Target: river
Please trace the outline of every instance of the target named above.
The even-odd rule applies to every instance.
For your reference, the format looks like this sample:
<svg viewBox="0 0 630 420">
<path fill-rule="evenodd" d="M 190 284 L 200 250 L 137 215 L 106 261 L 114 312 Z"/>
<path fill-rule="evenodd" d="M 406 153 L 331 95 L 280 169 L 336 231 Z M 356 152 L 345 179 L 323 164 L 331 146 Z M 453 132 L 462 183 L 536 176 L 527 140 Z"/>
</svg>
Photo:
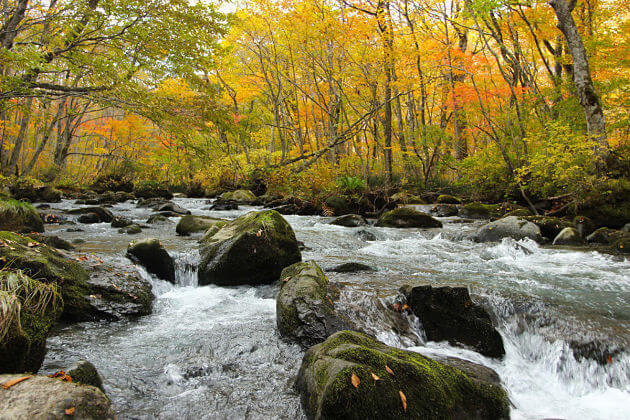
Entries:
<svg viewBox="0 0 630 420">
<path fill-rule="evenodd" d="M 336 305 L 349 318 L 387 344 L 435 356 L 452 355 L 489 366 L 499 374 L 513 404 L 512 419 L 630 419 L 630 259 L 585 250 L 548 248 L 529 241 L 476 244 L 464 238 L 482 222 L 464 223 L 456 217 L 442 218 L 444 229 L 395 229 L 366 227 L 377 239 L 365 242 L 357 232 L 363 228 L 345 228 L 327 224 L 332 218 L 305 216 L 285 216 L 307 249 L 303 251 L 303 260 L 314 260 L 325 269 L 349 261 L 366 263 L 378 271 L 349 274 L 327 273 L 330 280 L 338 285 L 341 293 Z M 47 231 L 68 240 L 82 239 L 75 253 L 94 254 L 108 263 L 134 270 L 151 281 L 156 297 L 153 314 L 136 320 L 113 322 L 89 322 L 58 328 L 48 340 L 48 354 L 41 372 L 49 373 L 68 365 L 70 361 L 83 358 L 92 362 L 103 376 L 105 389 L 120 419 L 179 418 L 207 418 L 296 419 L 305 418 L 292 385 L 304 354 L 300 347 L 281 341 L 275 326 L 275 292 L 272 286 L 227 288 L 214 286 L 196 287 L 195 265 L 199 259 L 197 237 L 177 237 L 174 223 L 145 229 L 139 236 L 124 235 L 104 224 L 78 225 L 85 232 L 67 232 L 68 225 L 47 226 Z M 417 322 L 411 334 L 399 335 L 386 315 L 403 284 L 468 285 L 474 300 L 489 309 L 505 342 L 506 356 L 500 361 L 486 358 L 475 352 L 440 343 L 426 342 Z M 158 237 L 176 260 L 176 286 L 156 279 L 124 257 L 127 243 L 135 237 Z M 589 341 L 604 342 L 613 355 L 602 364 L 590 359 L 577 358 L 568 343 Z M 208 211 L 206 199 L 176 199 L 172 200 L 196 214 L 232 219 L 256 208 L 243 206 L 237 211 Z M 143 223 L 152 212 L 131 202 L 115 205 L 111 211 Z M 52 210 L 78 207 L 68 200 L 54 205 Z"/>
</svg>

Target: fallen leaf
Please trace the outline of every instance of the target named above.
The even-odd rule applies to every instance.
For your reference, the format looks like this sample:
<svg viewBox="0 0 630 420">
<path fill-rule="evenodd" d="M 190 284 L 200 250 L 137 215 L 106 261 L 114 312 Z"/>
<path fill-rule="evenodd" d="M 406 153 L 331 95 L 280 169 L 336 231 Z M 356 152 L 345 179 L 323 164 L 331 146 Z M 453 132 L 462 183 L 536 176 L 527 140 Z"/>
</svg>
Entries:
<svg viewBox="0 0 630 420">
<path fill-rule="evenodd" d="M 406 412 L 407 408 L 407 400 L 405 394 L 401 391 L 399 391 L 399 395 L 403 406 L 404 411 Z"/>
<path fill-rule="evenodd" d="M 405 311 L 409 311 L 410 309 L 410 308 L 408 304 L 404 304 L 402 307 L 403 310 Z"/>
<path fill-rule="evenodd" d="M 371 375 L 374 380 L 375 385 L 376 383 L 376 381 L 380 380 L 380 377 L 375 374 L 372 372 L 371 371 Z"/>
<path fill-rule="evenodd" d="M 391 368 L 389 368 L 386 364 L 385 368 L 388 373 L 392 375 L 394 375 L 394 373 Z"/>
<path fill-rule="evenodd" d="M 257 237 L 260 237 L 262 234 L 262 229 L 259 229 L 256 234 Z"/>
<path fill-rule="evenodd" d="M 28 375 L 30 376 L 26 376 L 13 379 L 6 382 L 1 385 L 3 389 L 8 389 L 13 386 L 32 377 L 34 375 Z"/>
<path fill-rule="evenodd" d="M 356 388 L 358 388 L 359 384 L 360 384 L 360 380 L 358 376 L 357 375 L 353 373 L 351 377 L 351 381 L 352 385 Z"/>
<path fill-rule="evenodd" d="M 613 360 L 612 362 L 612 358 L 611 355 L 608 355 L 607 359 L 607 363 L 610 364 L 612 364 Z"/>
<path fill-rule="evenodd" d="M 53 378 L 60 379 L 60 380 L 68 382 L 72 382 L 72 380 L 71 376 L 67 375 L 63 370 L 58 371 L 58 372 L 48 375 L 48 377 Z"/>
<path fill-rule="evenodd" d="M 74 406 L 69 408 L 68 407 L 65 411 L 65 414 L 70 416 L 74 415 L 75 411 L 75 407 Z"/>
</svg>

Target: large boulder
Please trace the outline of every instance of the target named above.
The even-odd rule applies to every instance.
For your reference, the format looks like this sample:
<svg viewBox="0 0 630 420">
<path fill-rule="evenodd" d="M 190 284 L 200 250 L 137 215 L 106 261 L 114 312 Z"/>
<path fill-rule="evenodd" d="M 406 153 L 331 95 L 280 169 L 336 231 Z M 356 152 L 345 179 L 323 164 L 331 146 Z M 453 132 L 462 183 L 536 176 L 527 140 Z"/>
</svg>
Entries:
<svg viewBox="0 0 630 420">
<path fill-rule="evenodd" d="M 356 332 L 342 331 L 331 336 L 324 342 L 309 349 L 304 356 L 295 386 L 300 393 L 303 406 L 309 419 L 362 419 L 373 418 L 394 419 L 403 418 L 426 419 L 509 419 L 509 401 L 506 393 L 500 386 L 485 381 L 483 377 L 475 377 L 472 369 L 465 373 L 461 370 L 438 362 L 420 354 L 387 346 L 370 336 Z"/>
<path fill-rule="evenodd" d="M 515 240 L 520 240 L 528 238 L 538 242 L 542 242 L 542 236 L 539 227 L 535 224 L 524 219 L 514 216 L 509 216 L 489 223 L 479 228 L 476 232 L 471 235 L 471 239 L 476 242 L 496 242 L 500 241 L 504 238 L 511 238 Z"/>
<path fill-rule="evenodd" d="M 248 204 L 256 200 L 256 196 L 252 192 L 248 190 L 237 190 L 223 193 L 219 198 L 223 201 L 228 201 L 232 200 L 238 203 Z"/>
<path fill-rule="evenodd" d="M 219 228 L 215 226 L 206 232 L 201 241 L 201 261 L 198 272 L 200 285 L 215 284 L 227 286 L 245 284 L 268 284 L 278 279 L 283 268 L 297 262 L 301 261 L 301 255 L 295 235 L 290 225 L 280 214 L 273 210 L 267 210 L 260 212 L 251 212 L 236 219 Z"/>
<path fill-rule="evenodd" d="M 357 227 L 366 226 L 367 222 L 363 216 L 354 214 L 349 214 L 342 216 L 338 217 L 330 222 L 330 224 L 339 226 L 348 227 Z"/>
<path fill-rule="evenodd" d="M 553 245 L 582 245 L 584 242 L 580 233 L 576 228 L 568 227 L 560 232 L 553 241 Z"/>
<path fill-rule="evenodd" d="M 84 207 L 80 208 L 74 209 L 67 211 L 67 213 L 75 215 L 79 215 L 96 214 L 98 217 L 98 222 L 110 223 L 113 221 L 114 217 L 113 213 L 109 210 L 102 207 Z"/>
<path fill-rule="evenodd" d="M 186 215 L 180 219 L 176 227 L 176 234 L 183 236 L 188 236 L 194 233 L 204 232 L 216 225 L 220 225 L 219 227 L 224 225 L 228 222 L 226 220 L 203 216 L 198 216 Z"/>
<path fill-rule="evenodd" d="M 169 201 L 157 207 L 157 211 L 161 213 L 174 213 L 180 215 L 187 215 L 191 214 L 191 212 L 175 203 Z"/>
<path fill-rule="evenodd" d="M 480 353 L 489 357 L 502 357 L 505 353 L 501 336 L 492 324 L 491 319 L 486 310 L 472 302 L 467 287 L 433 287 L 429 285 L 423 285 L 414 287 L 404 286 L 402 290 L 412 311 L 420 320 L 428 340 L 433 341 L 447 341 L 452 344 L 460 343 L 473 348 Z"/>
<path fill-rule="evenodd" d="M 332 300 L 327 294 L 328 280 L 318 265 L 314 261 L 293 264 L 281 272 L 282 286 L 276 300 L 276 318 L 279 331 L 282 336 L 297 342 L 306 348 L 323 341 L 329 336 L 335 332 L 351 328 L 350 323 L 336 312 Z"/>
<path fill-rule="evenodd" d="M 406 207 L 401 207 L 384 213 L 377 221 L 376 226 L 380 227 L 403 228 L 438 228 L 442 227 L 442 223 L 436 219 L 425 213 Z"/>
<path fill-rule="evenodd" d="M 30 203 L 9 199 L 7 200 L 0 200 L 0 230 L 20 232 L 44 232 L 44 226 L 42 218 L 35 208 Z"/>
<path fill-rule="evenodd" d="M 92 386 L 78 384 L 44 376 L 36 375 L 7 388 L 0 388 L 0 418 L 5 419 L 51 419 L 51 420 L 72 418 L 89 420 L 106 419 L 114 419 L 115 415 L 110 405 L 110 401 L 101 390 Z M 24 376 L 24 374 L 14 375 L 0 375 L 0 384 L 8 383 Z"/>
<path fill-rule="evenodd" d="M 124 279 L 122 272 L 115 284 L 121 284 L 114 287 L 111 281 L 103 281 L 101 285 L 98 279 L 92 278 L 80 263 L 69 259 L 59 251 L 34 240 L 30 237 L 22 236 L 9 232 L 0 232 L 0 270 L 4 267 L 14 270 L 20 270 L 46 284 L 56 284 L 59 288 L 64 303 L 61 319 L 69 322 L 86 321 L 105 319 L 118 319 L 117 313 L 113 313 L 108 310 L 111 306 L 125 302 L 135 304 L 141 296 L 134 286 L 127 290 L 121 283 Z M 96 267 L 103 263 L 99 260 L 95 260 Z"/>
<path fill-rule="evenodd" d="M 32 279 L 20 271 L 0 270 L 0 373 L 36 372 L 40 368 L 46 353 L 46 338 L 51 328 L 61 315 L 63 304 L 57 285 L 53 284 L 46 284 Z"/>
<path fill-rule="evenodd" d="M 133 261 L 145 267 L 148 272 L 154 274 L 159 278 L 175 284 L 175 273 L 174 262 L 172 258 L 165 249 L 159 240 L 155 238 L 147 238 L 142 240 L 132 241 L 128 246 L 127 253 L 127 257 Z"/>
</svg>

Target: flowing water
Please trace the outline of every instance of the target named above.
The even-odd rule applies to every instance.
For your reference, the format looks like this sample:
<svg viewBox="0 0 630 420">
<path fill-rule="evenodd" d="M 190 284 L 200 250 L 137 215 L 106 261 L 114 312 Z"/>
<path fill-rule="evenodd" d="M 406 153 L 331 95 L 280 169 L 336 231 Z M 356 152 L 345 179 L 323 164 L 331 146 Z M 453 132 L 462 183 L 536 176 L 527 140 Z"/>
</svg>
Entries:
<svg viewBox="0 0 630 420">
<path fill-rule="evenodd" d="M 478 226 L 455 218 L 443 218 L 444 228 L 427 230 L 366 227 L 378 240 L 365 242 L 358 233 L 363 228 L 344 228 L 327 224 L 329 217 L 286 216 L 298 238 L 306 244 L 303 260 L 316 260 L 324 269 L 347 261 L 363 262 L 379 270 L 375 272 L 327 275 L 341 290 L 336 306 L 362 328 L 388 344 L 438 357 L 450 355 L 480 363 L 497 370 L 513 404 L 512 419 L 630 419 L 630 309 L 630 259 L 583 250 L 545 248 L 529 241 L 474 244 L 464 237 Z M 298 419 L 304 417 L 293 383 L 304 352 L 297 346 L 281 341 L 275 327 L 275 290 L 272 286 L 227 288 L 214 286 L 196 287 L 197 237 L 176 237 L 174 224 L 147 228 L 137 237 L 158 237 L 177 261 L 177 286 L 155 279 L 123 258 L 130 236 L 121 234 L 107 224 L 78 225 L 85 232 L 67 232 L 68 226 L 49 226 L 48 230 L 66 239 L 83 239 L 76 252 L 82 254 L 93 253 L 112 264 L 129 267 L 151 281 L 156 298 L 153 314 L 133 321 L 83 323 L 61 328 L 48 340 L 49 351 L 42 372 L 55 371 L 82 357 L 94 363 L 103 377 L 105 387 L 119 418 L 269 418 Z M 424 340 L 419 322 L 410 318 L 412 330 L 404 333 L 397 329 L 388 314 L 402 284 L 468 285 L 475 300 L 489 309 L 504 339 L 506 355 L 502 361 L 488 359 L 473 351 Z M 211 212 L 203 199 L 177 199 L 173 200 L 197 215 L 234 218 L 254 208 L 242 207 L 239 211 Z M 575 356 L 570 342 L 600 342 L 609 350 L 600 362 Z M 127 203 L 114 206 L 113 212 L 144 223 L 151 211 Z M 54 208 L 77 207 L 66 200 Z"/>
</svg>

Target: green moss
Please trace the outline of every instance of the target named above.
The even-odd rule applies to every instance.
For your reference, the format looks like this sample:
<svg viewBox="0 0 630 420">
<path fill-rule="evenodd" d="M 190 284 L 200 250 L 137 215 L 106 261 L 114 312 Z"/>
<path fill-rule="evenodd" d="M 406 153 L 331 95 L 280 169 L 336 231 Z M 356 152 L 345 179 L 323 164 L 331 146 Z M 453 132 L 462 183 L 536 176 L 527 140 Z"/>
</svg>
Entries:
<svg viewBox="0 0 630 420">
<path fill-rule="evenodd" d="M 257 198 L 251 191 L 247 190 L 235 190 L 237 191 L 226 192 L 221 195 L 221 200 L 232 200 L 242 202 L 249 202 L 253 201 Z"/>
<path fill-rule="evenodd" d="M 310 349 L 305 356 L 297 384 L 306 397 L 307 411 L 312 417 L 331 418 L 414 418 L 449 419 L 455 417 L 484 418 L 493 419 L 509 417 L 509 405 L 505 391 L 499 387 L 472 379 L 458 369 L 442 364 L 419 354 L 389 347 L 366 335 L 356 332 L 344 331 L 335 334 L 323 343 Z M 356 389 L 351 383 L 351 375 L 356 375 L 361 381 Z M 407 401 L 407 411 L 403 409 L 399 392 L 403 392 Z M 381 378 L 375 382 L 372 373 Z M 390 374 L 388 368 L 395 373 Z"/>
<path fill-rule="evenodd" d="M 0 200 L 0 230 L 6 230 L 22 232 L 32 232 L 30 231 L 40 232 L 44 232 L 44 226 L 41 217 L 33 206 L 29 203 L 10 199 L 5 200 Z"/>
<path fill-rule="evenodd" d="M 180 219 L 176 227 L 176 231 L 178 235 L 187 236 L 193 233 L 201 232 L 206 231 L 210 228 L 220 224 L 223 226 L 227 223 L 225 220 L 210 217 L 186 215 Z"/>
<path fill-rule="evenodd" d="M 461 202 L 462 201 L 458 198 L 454 196 L 446 194 L 442 194 L 437 197 L 436 202 L 442 204 L 460 204 Z"/>
</svg>

